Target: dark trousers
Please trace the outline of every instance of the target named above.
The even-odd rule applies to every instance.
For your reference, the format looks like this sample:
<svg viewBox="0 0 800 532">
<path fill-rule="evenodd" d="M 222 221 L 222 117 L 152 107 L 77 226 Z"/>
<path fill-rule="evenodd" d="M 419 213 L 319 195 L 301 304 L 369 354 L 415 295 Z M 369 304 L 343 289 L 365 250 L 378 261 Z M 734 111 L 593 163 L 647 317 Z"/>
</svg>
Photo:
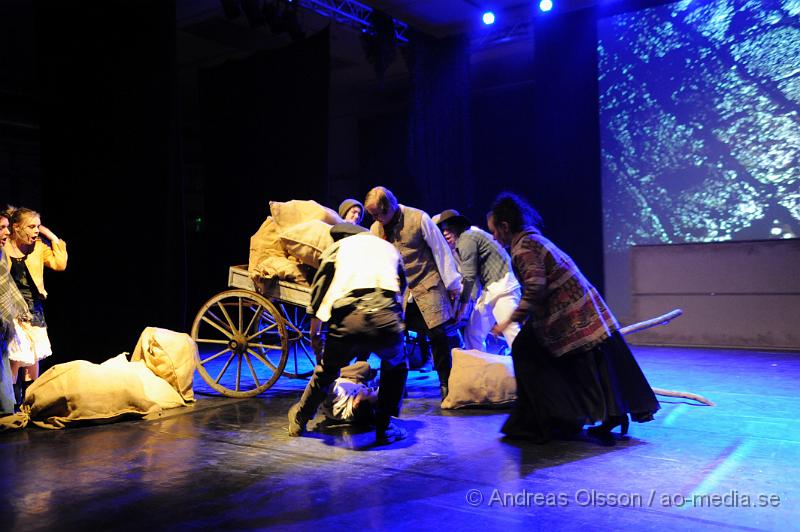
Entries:
<svg viewBox="0 0 800 532">
<path fill-rule="evenodd" d="M 349 364 L 358 353 L 369 352 L 374 353 L 381 358 L 380 384 L 376 412 L 376 423 L 379 428 L 388 426 L 390 417 L 399 415 L 402 403 L 408 371 L 408 366 L 404 351 L 404 331 L 400 315 L 400 310 L 398 306 L 393 308 L 370 313 L 362 313 L 355 309 L 335 311 L 329 324 L 329 333 L 320 363 L 316 366 L 311 378 L 299 402 L 298 415 L 301 421 L 307 421 L 313 418 L 318 407 L 325 398 L 328 387 L 339 377 L 341 369 Z"/>
<path fill-rule="evenodd" d="M 416 302 L 412 301 L 406 305 L 406 323 L 408 328 L 417 332 L 417 334 L 427 336 L 430 343 L 434 367 L 439 377 L 440 385 L 447 386 L 452 366 L 451 348 L 460 347 L 460 341 L 455 325 L 448 323 L 442 324 L 432 328 L 428 328 Z"/>
</svg>

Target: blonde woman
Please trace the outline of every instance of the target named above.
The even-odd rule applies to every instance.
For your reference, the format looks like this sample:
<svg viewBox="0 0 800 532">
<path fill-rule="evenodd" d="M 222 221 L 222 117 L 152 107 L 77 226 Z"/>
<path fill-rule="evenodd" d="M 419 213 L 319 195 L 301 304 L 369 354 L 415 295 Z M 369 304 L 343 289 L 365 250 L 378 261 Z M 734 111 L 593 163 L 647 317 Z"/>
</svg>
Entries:
<svg viewBox="0 0 800 532">
<path fill-rule="evenodd" d="M 23 366 L 26 371 L 26 381 L 36 380 L 39 373 L 39 361 L 52 354 L 44 313 L 44 301 L 47 296 L 43 281 L 44 266 L 57 271 L 63 271 L 67 264 L 67 248 L 66 243 L 41 224 L 40 214 L 30 209 L 9 207 L 11 235 L 4 247 L 6 259 L 12 277 L 29 308 L 30 321 L 18 321 L 18 336 L 26 335 L 25 341 L 16 342 L 17 350 L 14 345 L 9 345 L 9 358 L 11 365 L 12 378 L 16 384 L 18 369 Z"/>
</svg>

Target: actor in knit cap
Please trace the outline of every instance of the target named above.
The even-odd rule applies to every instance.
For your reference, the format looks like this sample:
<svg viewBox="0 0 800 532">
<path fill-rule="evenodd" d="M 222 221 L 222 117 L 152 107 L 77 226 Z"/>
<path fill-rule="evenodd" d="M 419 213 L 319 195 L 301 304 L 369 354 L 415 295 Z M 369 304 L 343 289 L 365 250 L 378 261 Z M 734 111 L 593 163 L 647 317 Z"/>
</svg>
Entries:
<svg viewBox="0 0 800 532">
<path fill-rule="evenodd" d="M 338 209 L 338 213 L 343 220 L 360 226 L 364 216 L 364 205 L 356 199 L 348 198 L 341 203 Z"/>
</svg>

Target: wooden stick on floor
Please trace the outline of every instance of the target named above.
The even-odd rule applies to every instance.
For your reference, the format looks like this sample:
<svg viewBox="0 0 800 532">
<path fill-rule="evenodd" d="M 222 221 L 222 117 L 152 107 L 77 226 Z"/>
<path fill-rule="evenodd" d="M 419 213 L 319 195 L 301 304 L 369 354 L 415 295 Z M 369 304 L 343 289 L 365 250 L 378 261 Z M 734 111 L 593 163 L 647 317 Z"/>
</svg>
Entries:
<svg viewBox="0 0 800 532">
<path fill-rule="evenodd" d="M 657 326 L 666 325 L 684 313 L 681 309 L 674 309 L 666 314 L 647 320 L 630 325 L 620 329 L 620 334 L 627 335 Z M 670 390 L 658 388 L 652 388 L 655 394 L 663 396 L 690 399 L 709 406 L 715 406 L 715 403 L 700 395 L 688 392 Z"/>
</svg>

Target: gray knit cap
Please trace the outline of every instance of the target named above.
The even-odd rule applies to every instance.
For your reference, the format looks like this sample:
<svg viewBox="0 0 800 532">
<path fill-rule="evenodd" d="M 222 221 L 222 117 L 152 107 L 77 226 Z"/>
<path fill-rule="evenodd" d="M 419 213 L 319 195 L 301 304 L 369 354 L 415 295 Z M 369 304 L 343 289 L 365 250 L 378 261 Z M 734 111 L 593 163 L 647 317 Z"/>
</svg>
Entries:
<svg viewBox="0 0 800 532">
<path fill-rule="evenodd" d="M 357 200 L 352 198 L 348 198 L 343 201 L 338 208 L 338 212 L 339 216 L 343 219 L 351 208 L 356 206 L 360 208 L 361 212 L 360 216 L 356 223 L 360 224 L 364 217 L 365 208 L 362 203 Z"/>
</svg>

